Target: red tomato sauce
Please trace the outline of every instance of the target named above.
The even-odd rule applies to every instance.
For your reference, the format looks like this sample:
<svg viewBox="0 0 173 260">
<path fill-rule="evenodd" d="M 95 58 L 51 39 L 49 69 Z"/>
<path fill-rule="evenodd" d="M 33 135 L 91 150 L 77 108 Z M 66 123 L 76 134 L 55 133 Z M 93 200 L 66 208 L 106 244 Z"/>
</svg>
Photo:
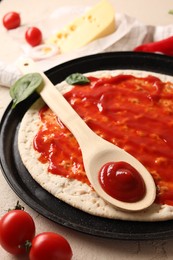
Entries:
<svg viewBox="0 0 173 260">
<path fill-rule="evenodd" d="M 103 138 L 119 146 L 137 158 L 146 167 L 153 177 L 157 186 L 157 195 L 156 202 L 163 204 L 173 205 L 173 83 L 167 82 L 163 82 L 155 76 L 149 76 L 144 78 L 136 77 L 129 75 L 121 75 L 107 78 L 100 78 L 90 77 L 91 83 L 81 86 L 74 86 L 71 91 L 64 95 L 67 100 L 88 125 L 94 131 Z M 47 106 L 39 111 L 42 124 L 34 140 L 34 147 L 40 154 L 40 161 L 43 163 L 49 163 L 48 171 L 69 178 L 77 179 L 90 185 L 85 173 L 80 149 L 74 137 L 69 131 Z"/>
<path fill-rule="evenodd" d="M 122 162 L 109 162 L 102 166 L 99 172 L 99 180 L 102 187 L 104 191 L 112 197 L 118 200 L 125 202 L 135 202 L 139 201 L 143 198 L 146 193 L 146 187 L 143 179 L 140 175 L 138 171 L 129 164 L 125 162 L 121 161 Z"/>
</svg>

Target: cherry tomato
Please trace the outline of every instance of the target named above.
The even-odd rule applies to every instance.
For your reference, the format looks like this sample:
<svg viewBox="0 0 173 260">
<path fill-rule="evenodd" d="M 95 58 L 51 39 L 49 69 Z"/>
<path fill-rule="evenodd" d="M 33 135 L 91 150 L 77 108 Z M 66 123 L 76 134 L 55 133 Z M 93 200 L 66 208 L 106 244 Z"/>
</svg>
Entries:
<svg viewBox="0 0 173 260">
<path fill-rule="evenodd" d="M 42 41 L 42 32 L 36 27 L 32 27 L 28 28 L 25 34 L 25 38 L 28 43 L 33 47 L 39 45 Z"/>
<path fill-rule="evenodd" d="M 9 30 L 12 29 L 19 27 L 21 22 L 20 15 L 18 13 L 14 12 L 10 12 L 6 14 L 5 14 L 3 18 L 3 24 L 5 28 Z"/>
<path fill-rule="evenodd" d="M 58 234 L 50 232 L 46 232 L 36 235 L 32 241 L 32 246 L 30 250 L 29 257 L 30 260 L 71 260 L 72 256 L 72 250 L 67 240 L 63 237 Z"/>
<path fill-rule="evenodd" d="M 35 235 L 35 225 L 33 220 L 31 216 L 26 212 L 22 210 L 11 210 L 2 217 L 0 221 L 0 245 L 8 252 L 15 255 L 23 254 L 26 252 L 25 243 L 28 239 L 31 242 Z"/>
</svg>

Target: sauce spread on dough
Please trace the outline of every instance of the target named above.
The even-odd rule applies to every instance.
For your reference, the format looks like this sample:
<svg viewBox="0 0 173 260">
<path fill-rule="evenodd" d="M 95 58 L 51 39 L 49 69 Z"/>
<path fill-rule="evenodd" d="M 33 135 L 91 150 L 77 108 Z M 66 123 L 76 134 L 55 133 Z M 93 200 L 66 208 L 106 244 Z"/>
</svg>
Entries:
<svg viewBox="0 0 173 260">
<path fill-rule="evenodd" d="M 118 200 L 125 202 L 136 202 L 142 199 L 146 193 L 146 189 L 145 184 L 142 178 L 136 169 L 131 166 L 131 165 L 127 163 L 122 161 L 123 162 L 110 162 L 103 165 L 99 173 L 99 180 L 102 187 L 104 191 L 112 197 Z"/>
<path fill-rule="evenodd" d="M 90 77 L 91 82 L 83 86 L 74 86 L 72 90 L 65 94 L 65 97 L 81 117 L 83 118 L 90 128 L 103 138 L 119 146 L 137 158 L 148 170 L 152 175 L 158 188 L 156 202 L 163 204 L 173 205 L 173 83 L 167 82 L 165 83 L 156 77 L 150 76 L 144 78 L 136 77 L 129 75 L 120 75 L 107 78 L 100 78 Z M 51 111 L 46 105 L 40 112 L 40 116 L 42 124 L 34 141 L 34 147 L 40 154 L 40 162 L 49 164 L 48 171 L 54 174 L 58 174 L 70 178 L 74 178 L 90 185 L 84 171 L 80 149 L 74 137 L 62 123 Z"/>
</svg>

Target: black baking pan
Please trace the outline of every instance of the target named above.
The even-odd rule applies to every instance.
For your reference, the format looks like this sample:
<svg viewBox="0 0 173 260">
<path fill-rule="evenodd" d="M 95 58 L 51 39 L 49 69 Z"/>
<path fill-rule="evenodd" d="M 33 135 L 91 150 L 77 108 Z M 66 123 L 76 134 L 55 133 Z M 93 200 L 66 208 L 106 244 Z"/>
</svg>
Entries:
<svg viewBox="0 0 173 260">
<path fill-rule="evenodd" d="M 19 104 L 15 109 L 11 110 L 12 103 L 9 104 L 2 118 L 0 126 L 0 162 L 3 173 L 7 181 L 16 194 L 26 203 L 32 208 L 44 216 L 53 221 L 66 227 L 91 235 L 114 239 L 133 240 L 140 240 L 163 239 L 173 237 L 173 221 L 151 222 L 140 222 L 113 220 L 90 215 L 67 204 L 57 199 L 42 188 L 39 184 L 34 181 L 26 169 L 21 160 L 18 150 L 17 140 L 18 138 L 18 131 L 22 118 L 27 110 L 38 97 L 38 94 L 33 94 L 24 102 Z M 157 54 L 138 53 L 128 52 L 114 52 L 110 53 L 106 53 L 93 55 L 80 58 L 59 65 L 45 72 L 52 82 L 56 84 L 64 80 L 70 73 L 78 72 L 82 73 L 99 70 L 114 70 L 119 69 L 124 70 L 128 69 L 143 70 L 151 72 L 156 72 L 168 75 L 173 75 L 173 58 Z"/>
</svg>

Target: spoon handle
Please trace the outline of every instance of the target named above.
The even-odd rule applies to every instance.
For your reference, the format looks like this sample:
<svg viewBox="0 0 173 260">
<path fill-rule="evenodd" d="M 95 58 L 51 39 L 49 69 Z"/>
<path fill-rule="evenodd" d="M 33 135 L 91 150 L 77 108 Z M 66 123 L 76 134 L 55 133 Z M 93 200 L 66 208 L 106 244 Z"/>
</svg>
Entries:
<svg viewBox="0 0 173 260">
<path fill-rule="evenodd" d="M 44 86 L 38 91 L 40 95 L 45 102 L 50 108 L 61 120 L 73 134 L 76 138 L 77 139 L 80 146 L 84 149 L 86 149 L 86 143 L 90 145 L 92 138 L 96 138 L 97 135 L 93 132 L 76 112 L 66 100 L 63 96 L 56 88 L 44 73 L 39 70 L 36 65 L 31 59 L 26 59 L 28 60 L 20 61 L 18 65 L 18 66 L 21 71 L 23 74 L 35 72 L 39 72 L 42 76 L 44 81 Z"/>
</svg>

